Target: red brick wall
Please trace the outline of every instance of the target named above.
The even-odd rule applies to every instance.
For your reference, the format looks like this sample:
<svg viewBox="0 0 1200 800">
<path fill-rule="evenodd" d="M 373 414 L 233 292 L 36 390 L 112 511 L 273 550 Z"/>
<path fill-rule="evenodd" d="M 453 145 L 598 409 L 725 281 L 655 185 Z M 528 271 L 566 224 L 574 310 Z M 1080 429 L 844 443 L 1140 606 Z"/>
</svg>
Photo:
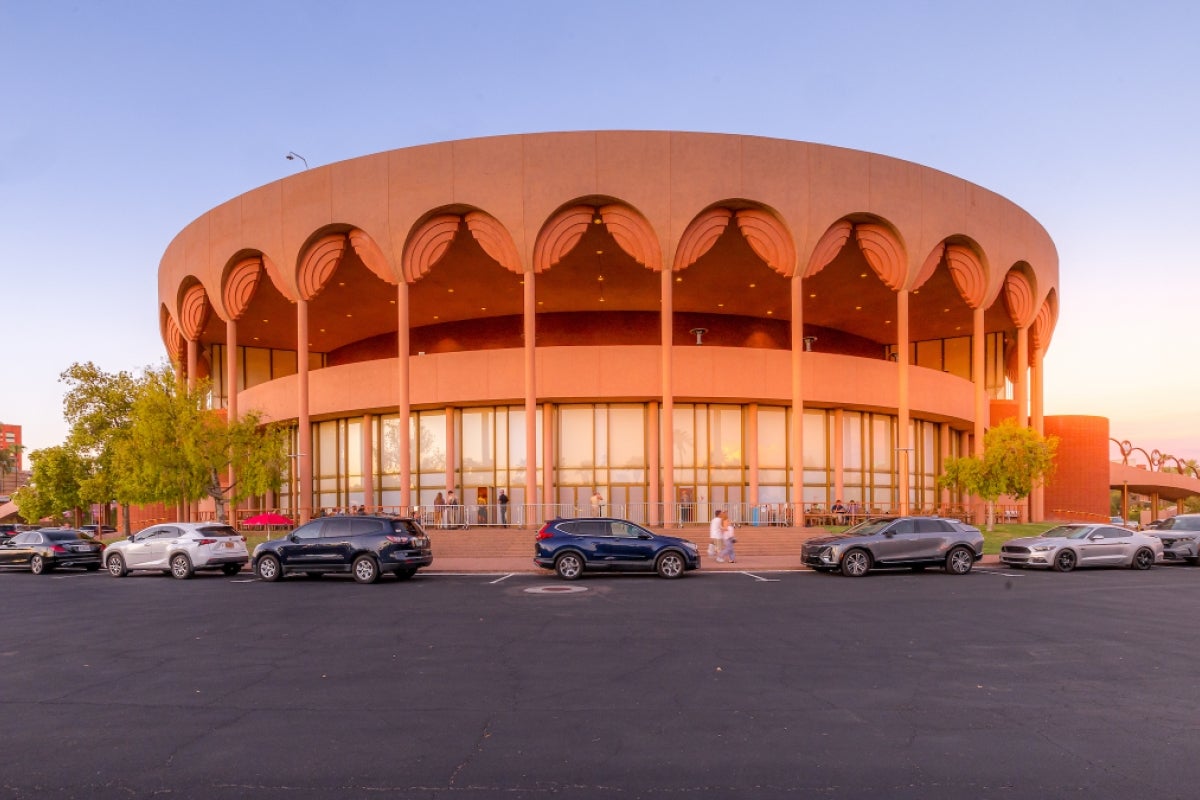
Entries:
<svg viewBox="0 0 1200 800">
<path fill-rule="evenodd" d="M 1086 519 L 1108 519 L 1110 491 L 1109 444 L 1109 420 L 1103 417 L 1075 415 L 1045 416 L 1044 425 L 1046 434 L 1059 437 L 1055 473 L 1045 485 L 1045 518 L 1075 521 Z"/>
</svg>

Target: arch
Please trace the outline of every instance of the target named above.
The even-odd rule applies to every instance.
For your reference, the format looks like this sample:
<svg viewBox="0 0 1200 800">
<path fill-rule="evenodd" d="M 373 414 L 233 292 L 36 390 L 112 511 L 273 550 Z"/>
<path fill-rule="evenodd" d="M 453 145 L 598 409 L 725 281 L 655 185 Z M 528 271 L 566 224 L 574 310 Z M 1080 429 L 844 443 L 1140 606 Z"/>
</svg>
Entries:
<svg viewBox="0 0 1200 800">
<path fill-rule="evenodd" d="M 240 320 L 246 312 L 263 276 L 264 266 L 261 255 L 252 255 L 236 261 L 226 268 L 222 286 L 222 301 L 226 313 L 231 320 Z"/>
<path fill-rule="evenodd" d="M 211 312 L 211 308 L 205 288 L 194 278 L 189 278 L 182 283 L 181 292 L 179 318 L 179 328 L 187 340 L 198 341 L 206 326 Z"/>
<path fill-rule="evenodd" d="M 785 278 L 793 276 L 796 268 L 796 250 L 792 237 L 789 232 L 775 215 L 764 210 L 752 208 L 737 211 L 735 216 L 739 229 L 756 255 L 760 258 L 772 269 Z"/>
<path fill-rule="evenodd" d="M 382 280 L 392 284 L 397 282 L 388 260 L 383 251 L 372 237 L 361 229 L 353 228 L 347 235 L 350 246 L 366 268 Z"/>
<path fill-rule="evenodd" d="M 882 224 L 872 222 L 856 224 L 854 228 L 855 237 L 868 263 L 888 288 L 895 291 L 903 288 L 907 274 L 906 260 L 903 246 L 898 237 L 891 228 Z"/>
<path fill-rule="evenodd" d="M 946 261 L 955 285 L 963 299 L 970 308 L 975 309 L 982 307 L 986 296 L 988 283 L 987 270 L 976 249 L 965 244 L 953 243 L 946 246 Z"/>
<path fill-rule="evenodd" d="M 402 278 L 409 283 L 414 283 L 424 276 L 444 256 L 460 227 L 462 220 L 459 215 L 442 213 L 431 216 L 412 232 L 405 246 L 402 257 Z"/>
<path fill-rule="evenodd" d="M 946 243 L 942 242 L 935 247 L 926 258 L 911 285 L 910 288 L 914 290 L 920 289 L 933 275 L 946 253 Z"/>
<path fill-rule="evenodd" d="M 469 211 L 463 218 L 469 231 L 486 254 L 504 268 L 518 275 L 523 271 L 518 251 L 510 233 L 500 222 L 490 215 L 480 211 Z"/>
<path fill-rule="evenodd" d="M 1031 327 L 1031 345 L 1036 349 L 1044 351 L 1048 348 L 1057 319 L 1057 299 L 1056 290 L 1052 288 L 1040 307 Z"/>
<path fill-rule="evenodd" d="M 1019 262 L 1010 269 L 1005 277 L 1003 288 L 1004 300 L 1010 319 L 1016 327 L 1021 328 L 1027 327 L 1030 323 L 1036 310 L 1034 303 L 1035 292 L 1036 288 L 1028 265 L 1023 262 Z"/>
<path fill-rule="evenodd" d="M 824 233 L 814 249 L 803 275 L 804 278 L 813 277 L 831 263 L 848 241 L 854 230 L 854 226 L 847 220 L 842 219 L 835 223 Z"/>
<path fill-rule="evenodd" d="M 297 283 L 301 299 L 311 300 L 319 294 L 342 261 L 348 242 L 346 234 L 341 232 L 324 234 L 313 241 L 304 251 L 297 270 Z"/>
<path fill-rule="evenodd" d="M 576 205 L 559 211 L 539 232 L 534 248 L 533 271 L 540 274 L 558 263 L 580 242 L 589 224 L 603 224 L 603 220 L 594 208 L 583 205 Z"/>
<path fill-rule="evenodd" d="M 186 356 L 186 344 L 183 334 L 175 320 L 171 315 L 166 305 L 161 305 L 160 310 L 160 331 L 171 363 L 178 366 L 183 363 Z"/>
<path fill-rule="evenodd" d="M 639 264 L 655 272 L 661 272 L 663 267 L 662 253 L 653 230 L 645 218 L 628 206 L 617 204 L 609 204 L 599 208 L 597 212 L 604 225 L 622 250 Z"/>
<path fill-rule="evenodd" d="M 680 271 L 689 267 L 710 250 L 725 230 L 733 216 L 733 212 L 726 208 L 717 207 L 707 210 L 694 219 L 684 232 L 677 247 L 672 271 Z"/>
</svg>

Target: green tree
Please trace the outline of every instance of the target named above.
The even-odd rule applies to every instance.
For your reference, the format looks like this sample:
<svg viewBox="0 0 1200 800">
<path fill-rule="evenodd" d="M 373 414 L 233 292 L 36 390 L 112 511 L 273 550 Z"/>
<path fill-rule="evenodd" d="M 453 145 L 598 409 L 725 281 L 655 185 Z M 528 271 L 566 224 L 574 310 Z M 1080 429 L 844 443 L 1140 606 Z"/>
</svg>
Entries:
<svg viewBox="0 0 1200 800">
<path fill-rule="evenodd" d="M 194 392 L 179 385 L 171 369 L 166 367 L 148 372 L 136 391 L 127 432 L 114 441 L 113 465 L 116 495 L 121 502 L 146 503 L 156 502 L 171 503 L 194 501 L 207 496 L 214 500 L 219 521 L 227 520 L 226 504 L 279 488 L 286 459 L 286 428 L 263 424 L 259 411 L 246 411 L 237 422 L 228 425 L 223 415 L 206 407 L 207 386 L 198 386 Z M 225 486 L 222 481 L 232 467 L 235 483 Z"/>
<path fill-rule="evenodd" d="M 4 441 L 0 440 L 0 477 L 16 473 L 17 469 L 17 457 L 23 447 L 15 444 L 11 445 Z"/>
<path fill-rule="evenodd" d="M 35 522 L 46 517 L 56 518 L 69 511 L 75 516 L 82 503 L 80 489 L 81 483 L 91 478 L 92 464 L 78 455 L 73 449 L 62 445 L 35 450 L 31 454 L 32 467 L 30 485 L 17 492 L 15 496 L 20 516 L 28 522 Z"/>
<path fill-rule="evenodd" d="M 127 433 L 132 419 L 133 404 L 142 380 L 127 372 L 107 373 L 91 362 L 74 364 L 60 375 L 60 381 L 69 386 L 63 400 L 64 416 L 70 427 L 66 444 L 82 458 L 91 461 L 94 467 L 80 486 L 81 502 L 107 504 L 117 497 L 113 461 L 117 441 Z M 124 523 L 125 533 L 129 533 L 129 504 L 125 503 Z"/>
<path fill-rule="evenodd" d="M 994 523 L 994 506 L 996 499 L 1005 494 L 1019 501 L 1028 496 L 1033 489 L 1053 473 L 1058 438 L 1053 436 L 1044 437 L 1031 428 L 1018 426 L 1014 420 L 1008 419 L 988 430 L 984 438 L 984 451 L 982 457 L 967 456 L 948 460 L 938 482 L 941 488 L 953 487 L 984 499 L 988 503 L 987 528 L 992 531 Z"/>
</svg>

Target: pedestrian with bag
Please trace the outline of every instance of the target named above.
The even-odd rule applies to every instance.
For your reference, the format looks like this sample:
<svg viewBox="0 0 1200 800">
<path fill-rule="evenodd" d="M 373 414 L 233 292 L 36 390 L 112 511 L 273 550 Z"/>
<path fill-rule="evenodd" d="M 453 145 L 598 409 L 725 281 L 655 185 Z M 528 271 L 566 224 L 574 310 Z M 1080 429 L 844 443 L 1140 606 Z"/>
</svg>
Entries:
<svg viewBox="0 0 1200 800">
<path fill-rule="evenodd" d="M 725 514 L 724 510 L 717 510 L 713 518 L 710 523 L 710 542 L 708 554 L 715 557 L 718 562 L 723 562 L 724 538 Z"/>
</svg>

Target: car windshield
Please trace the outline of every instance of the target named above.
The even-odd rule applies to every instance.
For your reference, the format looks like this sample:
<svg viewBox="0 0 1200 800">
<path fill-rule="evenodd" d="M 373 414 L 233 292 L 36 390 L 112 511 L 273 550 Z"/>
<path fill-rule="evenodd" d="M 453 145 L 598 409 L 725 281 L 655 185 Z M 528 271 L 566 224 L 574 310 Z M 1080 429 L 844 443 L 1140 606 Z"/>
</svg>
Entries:
<svg viewBox="0 0 1200 800">
<path fill-rule="evenodd" d="M 1091 530 L 1090 526 L 1082 525 L 1061 525 L 1050 529 L 1041 534 L 1041 538 L 1057 538 L 1080 539 L 1086 538 Z"/>
<path fill-rule="evenodd" d="M 205 536 L 217 536 L 240 537 L 240 534 L 233 528 L 227 525 L 216 525 L 212 526 L 207 526 L 199 529 L 197 531 Z"/>
<path fill-rule="evenodd" d="M 878 534 L 894 521 L 890 519 L 870 519 L 862 522 L 846 530 L 845 533 L 849 535 L 862 535 L 866 536 Z"/>
</svg>

